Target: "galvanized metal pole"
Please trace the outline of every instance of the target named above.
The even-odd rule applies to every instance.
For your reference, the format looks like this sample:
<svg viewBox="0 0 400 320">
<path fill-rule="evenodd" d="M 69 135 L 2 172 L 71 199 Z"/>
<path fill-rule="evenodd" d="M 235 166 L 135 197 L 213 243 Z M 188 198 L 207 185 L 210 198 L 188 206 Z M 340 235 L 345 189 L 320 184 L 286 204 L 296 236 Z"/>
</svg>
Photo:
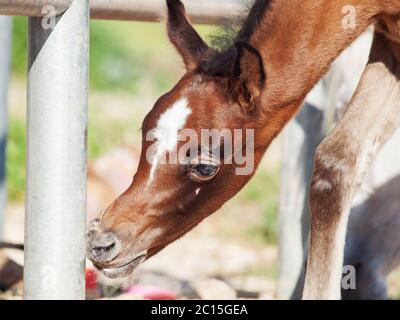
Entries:
<svg viewBox="0 0 400 320">
<path fill-rule="evenodd" d="M 7 196 L 6 189 L 6 153 L 7 131 L 7 121 L 8 117 L 7 112 L 7 97 L 10 73 L 11 58 L 12 18 L 12 17 L 0 16 L 0 42 L 1 46 L 0 53 L 0 241 L 5 240 L 3 239 L 4 225 L 4 216 Z"/>
<path fill-rule="evenodd" d="M 29 18 L 28 41 L 28 103 L 27 126 L 27 184 L 25 240 L 24 299 L 84 299 L 85 295 L 84 268 L 85 264 L 86 190 L 87 153 L 86 148 L 88 89 L 88 23 L 89 17 L 88 0 L 74 0 L 64 14 L 55 19 Z"/>
</svg>

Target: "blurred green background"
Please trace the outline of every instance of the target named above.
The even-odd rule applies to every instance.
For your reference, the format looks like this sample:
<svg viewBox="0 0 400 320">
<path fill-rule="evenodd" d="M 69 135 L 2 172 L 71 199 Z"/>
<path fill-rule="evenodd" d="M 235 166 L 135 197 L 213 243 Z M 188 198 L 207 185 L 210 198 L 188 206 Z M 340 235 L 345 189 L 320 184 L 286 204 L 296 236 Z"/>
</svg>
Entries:
<svg viewBox="0 0 400 320">
<path fill-rule="evenodd" d="M 157 97 L 169 90 L 184 72 L 180 58 L 168 40 L 164 24 L 158 23 L 103 21 L 91 21 L 90 30 L 90 67 L 89 136 L 89 161 L 118 146 L 131 144 L 140 145 L 140 125 L 143 118 Z M 26 71 L 26 40 L 27 19 L 23 17 L 14 17 L 12 79 L 16 106 L 12 106 L 10 122 L 7 169 L 8 175 L 8 189 L 10 202 L 22 202 L 24 198 L 25 182 L 25 93 Z M 278 166 L 272 166 L 271 170 L 260 169 L 253 181 L 234 200 L 243 214 L 247 214 L 247 208 L 256 206 L 260 214 L 256 223 L 245 232 L 248 236 L 263 242 L 276 243 L 276 215 L 277 210 L 279 174 Z M 209 26 L 195 26 L 208 42 L 217 29 Z M 110 107 L 116 110 L 110 117 Z"/>
</svg>

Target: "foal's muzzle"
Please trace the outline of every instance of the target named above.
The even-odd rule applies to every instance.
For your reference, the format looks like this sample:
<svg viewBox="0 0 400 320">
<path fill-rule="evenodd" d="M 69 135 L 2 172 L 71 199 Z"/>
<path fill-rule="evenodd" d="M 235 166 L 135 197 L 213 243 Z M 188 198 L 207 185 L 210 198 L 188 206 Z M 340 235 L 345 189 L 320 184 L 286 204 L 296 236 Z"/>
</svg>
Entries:
<svg viewBox="0 0 400 320">
<path fill-rule="evenodd" d="M 113 260 L 118 256 L 121 251 L 121 243 L 117 237 L 113 232 L 104 232 L 98 228 L 99 223 L 96 220 L 92 225 L 87 234 L 87 252 L 88 258 L 96 264 L 103 264 L 109 262 Z"/>
</svg>

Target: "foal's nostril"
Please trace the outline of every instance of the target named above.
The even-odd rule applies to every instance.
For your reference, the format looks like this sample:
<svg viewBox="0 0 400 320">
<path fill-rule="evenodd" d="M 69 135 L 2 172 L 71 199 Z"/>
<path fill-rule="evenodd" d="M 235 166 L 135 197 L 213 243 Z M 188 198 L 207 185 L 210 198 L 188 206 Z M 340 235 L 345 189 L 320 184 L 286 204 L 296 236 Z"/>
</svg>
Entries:
<svg viewBox="0 0 400 320">
<path fill-rule="evenodd" d="M 115 243 L 112 243 L 108 245 L 104 245 L 95 247 L 92 249 L 96 256 L 101 255 L 108 252 L 113 248 L 115 247 Z"/>
<path fill-rule="evenodd" d="M 110 233 L 101 233 L 90 242 L 91 255 L 96 261 L 101 262 L 107 262 L 113 260 L 118 254 L 120 249 L 119 242 L 115 235 L 109 232 Z"/>
</svg>

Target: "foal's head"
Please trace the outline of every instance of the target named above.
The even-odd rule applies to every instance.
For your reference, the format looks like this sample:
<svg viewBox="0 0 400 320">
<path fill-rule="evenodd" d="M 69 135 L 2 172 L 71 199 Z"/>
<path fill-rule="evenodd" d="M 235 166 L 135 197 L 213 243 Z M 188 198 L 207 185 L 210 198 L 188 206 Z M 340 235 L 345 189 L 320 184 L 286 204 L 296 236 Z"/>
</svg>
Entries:
<svg viewBox="0 0 400 320">
<path fill-rule="evenodd" d="M 260 107 L 260 99 L 265 80 L 263 62 L 258 51 L 245 42 L 238 42 L 222 55 L 210 48 L 200 37 L 187 20 L 182 2 L 176 0 L 167 0 L 168 10 L 168 36 L 182 57 L 186 68 L 186 73 L 170 92 L 161 97 L 143 121 L 142 129 L 143 139 L 140 163 L 131 185 L 105 212 L 100 219 L 94 222 L 88 233 L 88 256 L 105 275 L 111 278 L 126 276 L 140 263 L 183 235 L 220 207 L 240 190 L 252 176 L 267 146 L 261 119 L 268 116 Z"/>
</svg>

